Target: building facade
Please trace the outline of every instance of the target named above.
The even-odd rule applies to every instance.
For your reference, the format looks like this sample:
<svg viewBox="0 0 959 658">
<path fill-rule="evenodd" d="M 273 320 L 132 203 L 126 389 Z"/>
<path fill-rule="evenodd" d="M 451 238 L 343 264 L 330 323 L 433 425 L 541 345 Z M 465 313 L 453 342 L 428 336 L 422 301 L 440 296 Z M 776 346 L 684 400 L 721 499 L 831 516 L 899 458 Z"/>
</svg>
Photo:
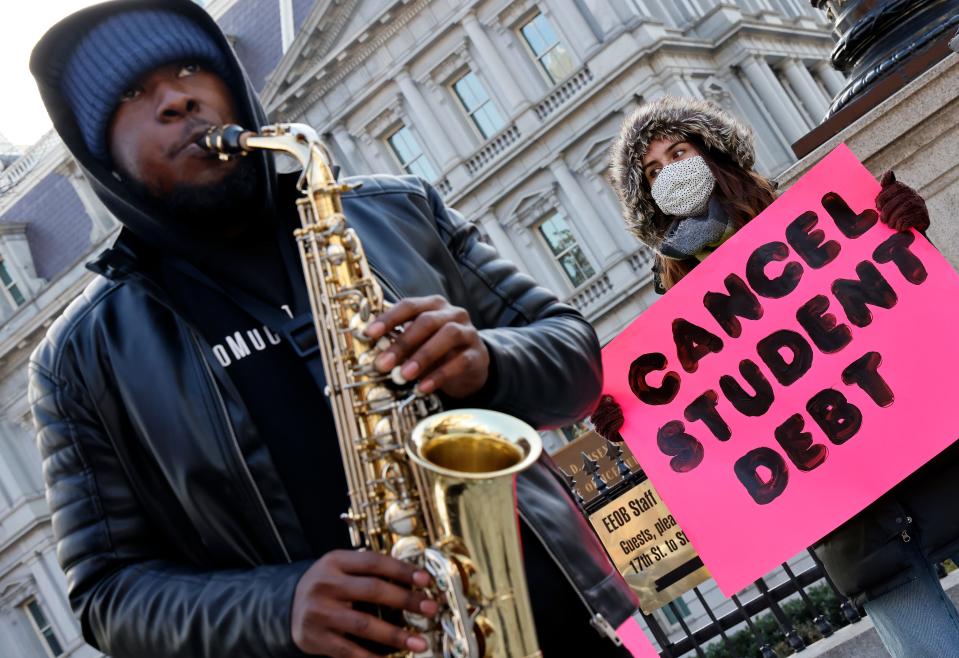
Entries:
<svg viewBox="0 0 959 658">
<path fill-rule="evenodd" d="M 274 120 L 310 123 L 322 133 L 346 173 L 413 173 L 431 182 L 504 256 L 583 311 L 605 343 L 653 301 L 649 252 L 623 228 L 615 198 L 604 180 L 608 147 L 625 115 L 641 103 L 667 94 L 713 99 L 756 128 L 759 170 L 773 178 L 795 162 L 789 145 L 818 123 L 844 79 L 827 64 L 833 43 L 826 18 L 802 0 L 208 0 L 203 3 L 226 30 Z M 101 655 L 84 644 L 67 602 L 63 575 L 57 565 L 27 399 L 25 361 L 54 318 L 91 279 L 82 264 L 109 244 L 119 227 L 52 133 L 0 169 L 0 655 L 27 658 Z M 547 447 L 555 449 L 576 431 L 547 433 Z"/>
</svg>

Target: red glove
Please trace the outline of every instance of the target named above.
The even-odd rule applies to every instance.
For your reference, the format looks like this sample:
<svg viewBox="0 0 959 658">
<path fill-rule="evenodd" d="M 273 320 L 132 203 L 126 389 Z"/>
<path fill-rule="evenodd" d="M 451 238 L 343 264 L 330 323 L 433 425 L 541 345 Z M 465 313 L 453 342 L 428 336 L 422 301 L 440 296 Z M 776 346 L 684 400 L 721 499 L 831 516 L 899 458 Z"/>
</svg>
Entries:
<svg viewBox="0 0 959 658">
<path fill-rule="evenodd" d="M 618 402 L 610 395 L 603 395 L 600 400 L 597 407 L 589 418 L 596 432 L 602 437 L 610 441 L 617 442 L 622 442 L 623 438 L 619 432 L 624 423 L 624 418 L 622 409 Z"/>
<path fill-rule="evenodd" d="M 902 231 L 913 228 L 924 234 L 928 230 L 930 223 L 929 214 L 924 199 L 912 188 L 896 180 L 894 172 L 890 170 L 884 173 L 880 181 L 882 188 L 876 199 L 876 205 L 881 221 L 895 230 Z"/>
</svg>

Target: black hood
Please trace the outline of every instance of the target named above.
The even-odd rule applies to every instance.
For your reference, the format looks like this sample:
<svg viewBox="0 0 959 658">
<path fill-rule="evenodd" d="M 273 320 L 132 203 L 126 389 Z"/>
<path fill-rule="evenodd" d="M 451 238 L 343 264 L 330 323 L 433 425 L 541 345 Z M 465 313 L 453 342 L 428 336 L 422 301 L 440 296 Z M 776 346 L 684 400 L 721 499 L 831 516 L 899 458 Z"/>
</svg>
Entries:
<svg viewBox="0 0 959 658">
<path fill-rule="evenodd" d="M 160 9 L 182 14 L 208 33 L 220 47 L 227 60 L 231 75 L 227 82 L 233 94 L 242 123 L 247 128 L 258 128 L 269 123 L 254 89 L 226 37 L 209 14 L 190 0 L 115 0 L 89 7 L 71 15 L 52 27 L 35 46 L 30 61 L 30 69 L 37 82 L 42 99 L 58 133 L 87 176 L 96 194 L 125 227 L 143 243 L 192 257 L 190 245 L 194 240 L 187 227 L 165 220 L 161 213 L 143 199 L 137 196 L 88 150 L 68 103 L 61 92 L 61 80 L 68 58 L 78 41 L 96 25 L 115 13 L 131 9 Z M 247 156 L 257 158 L 263 215 L 268 216 L 274 206 L 277 182 L 272 155 L 263 151 Z"/>
</svg>

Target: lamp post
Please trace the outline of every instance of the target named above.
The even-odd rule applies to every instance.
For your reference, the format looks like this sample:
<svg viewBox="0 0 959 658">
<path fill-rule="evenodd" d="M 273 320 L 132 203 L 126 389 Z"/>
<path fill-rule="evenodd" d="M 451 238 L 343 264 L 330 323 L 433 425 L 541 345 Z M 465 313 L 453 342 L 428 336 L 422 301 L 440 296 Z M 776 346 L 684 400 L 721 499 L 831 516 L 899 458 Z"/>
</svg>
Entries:
<svg viewBox="0 0 959 658">
<path fill-rule="evenodd" d="M 846 86 L 834 97 L 827 117 L 833 115 L 875 83 L 900 66 L 907 60 L 941 38 L 954 34 L 959 26 L 959 0 L 810 0 L 812 6 L 825 12 L 833 22 L 838 41 L 832 55 L 833 66 L 847 76 Z"/>
</svg>

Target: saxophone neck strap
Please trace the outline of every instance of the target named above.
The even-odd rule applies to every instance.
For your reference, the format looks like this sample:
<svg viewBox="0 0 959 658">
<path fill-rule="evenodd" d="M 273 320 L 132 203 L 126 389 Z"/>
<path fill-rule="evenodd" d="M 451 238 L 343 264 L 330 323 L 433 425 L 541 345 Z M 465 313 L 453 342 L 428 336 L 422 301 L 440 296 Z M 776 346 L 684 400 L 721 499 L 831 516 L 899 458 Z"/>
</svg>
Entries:
<svg viewBox="0 0 959 658">
<path fill-rule="evenodd" d="M 188 261 L 177 258 L 170 260 L 171 266 L 201 284 L 219 293 L 247 312 L 258 321 L 282 337 L 306 366 L 322 391 L 326 385 L 326 379 L 312 315 L 309 311 L 298 313 L 292 317 L 282 309 L 268 303 L 229 282 L 216 280 Z M 301 290 L 300 286 L 294 285 L 294 290 Z M 296 308 L 304 308 L 298 302 Z"/>
</svg>

